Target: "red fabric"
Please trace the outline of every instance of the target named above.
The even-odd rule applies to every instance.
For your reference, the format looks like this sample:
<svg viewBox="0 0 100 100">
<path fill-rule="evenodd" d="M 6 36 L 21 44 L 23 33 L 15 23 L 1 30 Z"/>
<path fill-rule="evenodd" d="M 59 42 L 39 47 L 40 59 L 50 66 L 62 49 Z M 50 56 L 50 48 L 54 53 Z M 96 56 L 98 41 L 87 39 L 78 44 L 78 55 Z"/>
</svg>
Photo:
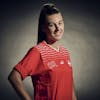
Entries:
<svg viewBox="0 0 100 100">
<path fill-rule="evenodd" d="M 38 67 L 39 66 L 37 66 L 39 62 L 40 56 L 40 55 L 36 48 L 31 48 L 25 56 L 14 68 L 19 71 L 23 79 L 27 76 L 33 75 L 37 73 L 38 69 L 37 71 Z"/>
<path fill-rule="evenodd" d="M 49 46 L 49 45 L 45 43 L 47 42 L 43 42 L 38 45 L 32 48 L 23 59 L 15 67 L 20 73 L 22 77 L 23 78 L 24 78 L 29 75 L 33 78 L 32 79 L 34 87 L 34 99 L 37 100 L 72 100 L 72 85 L 73 81 L 72 72 L 72 68 L 71 66 L 69 54 L 67 50 L 64 49 L 66 48 L 60 47 L 60 48 L 59 52 L 58 52 Z"/>
</svg>

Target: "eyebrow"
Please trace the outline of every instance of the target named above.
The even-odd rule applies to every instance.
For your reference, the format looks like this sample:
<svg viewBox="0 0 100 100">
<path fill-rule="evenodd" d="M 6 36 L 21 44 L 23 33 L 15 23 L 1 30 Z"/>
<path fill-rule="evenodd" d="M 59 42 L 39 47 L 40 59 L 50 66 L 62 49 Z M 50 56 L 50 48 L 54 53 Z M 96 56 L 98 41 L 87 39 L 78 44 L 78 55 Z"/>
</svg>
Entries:
<svg viewBox="0 0 100 100">
<path fill-rule="evenodd" d="M 63 22 L 63 19 L 62 19 L 58 22 L 62 22 L 61 21 Z"/>
<path fill-rule="evenodd" d="M 50 24 L 54 22 L 52 22 L 47 22 L 47 24 Z M 63 22 L 63 19 L 62 19 L 60 20 L 59 21 L 59 22 Z"/>
</svg>

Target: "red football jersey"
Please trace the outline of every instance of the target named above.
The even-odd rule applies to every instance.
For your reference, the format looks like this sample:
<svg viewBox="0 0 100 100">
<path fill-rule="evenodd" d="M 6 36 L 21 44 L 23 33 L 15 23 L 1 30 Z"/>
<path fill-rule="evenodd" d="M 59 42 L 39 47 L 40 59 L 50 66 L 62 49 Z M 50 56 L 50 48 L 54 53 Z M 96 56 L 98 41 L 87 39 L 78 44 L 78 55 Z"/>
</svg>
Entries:
<svg viewBox="0 0 100 100">
<path fill-rule="evenodd" d="M 29 51 L 26 55 L 15 67 L 16 71 L 17 69 L 21 75 L 23 79 L 27 76 L 31 76 L 34 88 L 34 100 L 72 100 L 72 92 L 73 82 L 72 67 L 71 65 L 69 53 L 64 47 L 60 46 L 58 51 L 54 49 L 50 46 L 44 41 L 43 41 L 29 50 Z"/>
</svg>

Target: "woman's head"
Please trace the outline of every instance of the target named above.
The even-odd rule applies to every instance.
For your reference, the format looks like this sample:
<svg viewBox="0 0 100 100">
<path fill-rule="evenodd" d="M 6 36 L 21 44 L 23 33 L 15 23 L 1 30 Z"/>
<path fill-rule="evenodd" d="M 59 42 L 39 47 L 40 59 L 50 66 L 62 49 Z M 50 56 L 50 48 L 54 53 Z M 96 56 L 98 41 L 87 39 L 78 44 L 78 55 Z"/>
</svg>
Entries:
<svg viewBox="0 0 100 100">
<path fill-rule="evenodd" d="M 54 42 L 59 40 L 59 38 L 60 40 L 62 36 L 64 31 L 64 25 L 62 16 L 58 8 L 53 4 L 44 4 L 41 10 L 39 19 L 38 30 L 38 43 L 44 40 L 50 42 Z"/>
</svg>

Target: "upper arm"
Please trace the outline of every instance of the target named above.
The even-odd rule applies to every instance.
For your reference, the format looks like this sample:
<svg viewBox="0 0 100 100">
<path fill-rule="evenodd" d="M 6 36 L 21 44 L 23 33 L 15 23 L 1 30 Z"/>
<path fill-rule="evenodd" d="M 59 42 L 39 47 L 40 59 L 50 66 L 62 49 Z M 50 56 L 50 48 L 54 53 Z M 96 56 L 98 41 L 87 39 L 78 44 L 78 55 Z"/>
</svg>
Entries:
<svg viewBox="0 0 100 100">
<path fill-rule="evenodd" d="M 37 69 L 38 64 L 40 59 L 40 55 L 37 49 L 35 48 L 31 48 L 25 56 L 14 68 L 14 69 L 18 71 L 23 79 L 27 76 L 34 74 L 35 74 L 35 73 Z"/>
<path fill-rule="evenodd" d="M 17 70 L 13 69 L 10 74 L 9 73 L 8 80 L 11 82 L 16 81 L 17 78 L 18 80 L 20 80 L 18 79 L 23 80 L 21 76 L 21 75 Z"/>
</svg>

